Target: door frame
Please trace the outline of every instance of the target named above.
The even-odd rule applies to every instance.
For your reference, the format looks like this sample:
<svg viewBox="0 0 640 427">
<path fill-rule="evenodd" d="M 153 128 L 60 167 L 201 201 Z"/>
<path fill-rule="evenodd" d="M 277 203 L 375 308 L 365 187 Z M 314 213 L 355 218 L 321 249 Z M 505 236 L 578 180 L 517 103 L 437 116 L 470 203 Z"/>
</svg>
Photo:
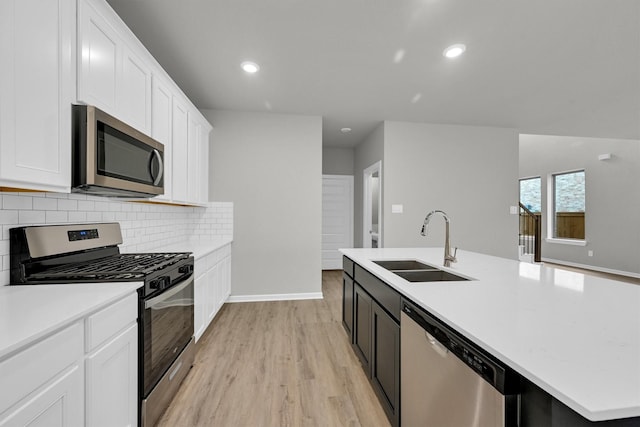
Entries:
<svg viewBox="0 0 640 427">
<path fill-rule="evenodd" d="M 372 225 L 371 220 L 372 213 L 371 186 L 370 178 L 377 172 L 378 176 L 378 247 L 383 247 L 383 236 L 382 197 L 382 161 L 378 161 L 367 168 L 363 170 L 363 233 L 362 238 L 363 248 L 371 248 L 371 242 L 370 233 Z"/>
</svg>

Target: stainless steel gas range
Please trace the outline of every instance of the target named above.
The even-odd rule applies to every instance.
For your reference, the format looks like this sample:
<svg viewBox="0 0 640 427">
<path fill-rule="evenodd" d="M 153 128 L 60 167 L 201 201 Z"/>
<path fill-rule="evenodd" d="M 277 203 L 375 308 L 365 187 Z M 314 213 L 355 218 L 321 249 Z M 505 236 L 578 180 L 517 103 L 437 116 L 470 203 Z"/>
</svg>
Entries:
<svg viewBox="0 0 640 427">
<path fill-rule="evenodd" d="M 164 412 L 194 362 L 194 260 L 190 253 L 120 253 L 118 245 L 122 244 L 122 235 L 119 223 L 96 223 L 87 224 L 18 227 L 10 230 L 10 275 L 11 285 L 40 285 L 70 283 L 139 281 L 145 283 L 139 290 L 138 332 L 139 336 L 139 380 L 138 385 L 140 426 L 153 426 Z"/>
</svg>

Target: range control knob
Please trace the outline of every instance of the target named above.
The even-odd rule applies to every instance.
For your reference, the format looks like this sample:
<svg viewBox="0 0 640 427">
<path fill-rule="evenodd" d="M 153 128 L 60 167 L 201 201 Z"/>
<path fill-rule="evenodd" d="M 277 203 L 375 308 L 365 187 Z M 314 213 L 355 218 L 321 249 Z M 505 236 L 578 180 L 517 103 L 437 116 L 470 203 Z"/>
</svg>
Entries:
<svg viewBox="0 0 640 427">
<path fill-rule="evenodd" d="M 188 273 L 191 273 L 193 270 L 193 266 L 191 265 L 184 265 L 180 267 L 179 268 L 178 272 L 184 274 Z"/>
<path fill-rule="evenodd" d="M 162 285 L 162 280 L 152 280 L 149 285 L 151 289 L 161 289 Z"/>
</svg>

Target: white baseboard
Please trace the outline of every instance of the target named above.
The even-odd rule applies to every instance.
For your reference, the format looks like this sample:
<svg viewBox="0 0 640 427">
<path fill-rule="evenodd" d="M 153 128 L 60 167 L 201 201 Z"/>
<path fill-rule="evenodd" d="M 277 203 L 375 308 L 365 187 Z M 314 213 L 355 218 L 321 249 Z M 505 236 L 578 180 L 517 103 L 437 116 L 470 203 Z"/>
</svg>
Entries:
<svg viewBox="0 0 640 427">
<path fill-rule="evenodd" d="M 323 299 L 323 295 L 321 291 L 314 293 L 305 293 L 283 294 L 248 295 L 231 295 L 226 302 L 231 303 L 251 302 L 270 301 L 302 300 L 317 299 Z"/>
<path fill-rule="evenodd" d="M 606 268 L 588 265 L 566 261 L 547 258 L 541 258 L 541 261 L 546 262 L 573 267 L 596 271 L 613 274 L 630 277 L 636 278 L 640 278 L 640 274 L 638 273 L 624 271 Z"/>
</svg>

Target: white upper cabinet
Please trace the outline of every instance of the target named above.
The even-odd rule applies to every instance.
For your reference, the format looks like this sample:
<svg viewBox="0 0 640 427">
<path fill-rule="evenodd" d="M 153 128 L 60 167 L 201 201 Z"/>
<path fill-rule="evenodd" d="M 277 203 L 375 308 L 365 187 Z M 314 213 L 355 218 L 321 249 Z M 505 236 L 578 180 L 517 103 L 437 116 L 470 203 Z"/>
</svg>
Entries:
<svg viewBox="0 0 640 427">
<path fill-rule="evenodd" d="M 66 192 L 71 190 L 72 151 L 71 105 L 77 103 L 93 105 L 164 144 L 164 179 L 165 193 L 157 201 L 193 205 L 207 203 L 208 179 L 208 138 L 211 126 L 113 10 L 105 0 L 0 0 L 0 120 L 0 188 Z"/>
<path fill-rule="evenodd" d="M 207 203 L 209 200 L 209 137 L 211 129 L 210 125 L 206 122 L 201 124 L 201 128 L 199 144 L 200 149 L 198 159 L 198 176 L 199 178 L 198 195 L 197 199 L 199 203 Z"/>
<path fill-rule="evenodd" d="M 172 91 L 170 85 L 157 75 L 152 75 L 152 126 L 151 137 L 164 144 L 165 149 L 164 154 L 164 194 L 155 198 L 154 200 L 171 201 L 172 197 L 172 112 Z"/>
<path fill-rule="evenodd" d="M 149 134 L 151 130 L 151 67 L 137 51 L 137 40 L 132 37 L 129 41 L 124 25 L 103 1 L 81 0 L 79 4 L 78 23 L 78 42 L 81 52 L 78 65 L 78 101 L 93 105 L 122 120 L 143 133 Z"/>
<path fill-rule="evenodd" d="M 188 172 L 187 176 L 188 184 L 188 199 L 199 204 L 203 204 L 208 202 L 209 159 L 209 137 L 211 126 L 196 109 L 189 112 L 188 149 Z"/>
<path fill-rule="evenodd" d="M 151 102 L 152 94 L 152 77 L 151 68 L 128 46 L 124 45 L 123 48 L 122 72 L 118 86 L 117 100 L 118 110 L 122 115 L 122 119 L 133 127 L 147 134 L 151 133 L 151 126 L 152 106 Z"/>
<path fill-rule="evenodd" d="M 121 67 L 121 54 L 122 43 L 115 29 L 97 8 L 98 3 L 82 0 L 78 4 L 78 43 L 80 47 L 78 62 L 78 100 L 97 107 L 113 115 L 117 116 L 116 88 L 119 80 L 118 74 Z"/>
<path fill-rule="evenodd" d="M 199 190 L 200 181 L 199 172 L 199 165 L 201 142 L 201 136 L 202 126 L 198 119 L 197 115 L 193 112 L 189 112 L 188 119 L 189 128 L 188 129 L 188 160 L 187 183 L 187 194 L 188 200 L 200 202 L 199 195 L 200 197 Z"/>
<path fill-rule="evenodd" d="M 71 173 L 71 105 L 75 98 L 75 62 L 76 58 L 75 31 L 76 6 L 74 0 L 1 0 L 0 5 L 0 57 L 2 61 L 0 74 L 0 187 L 66 192 L 70 191 Z"/>
<path fill-rule="evenodd" d="M 172 111 L 173 115 L 172 120 L 172 178 L 173 182 L 172 193 L 172 200 L 179 203 L 185 203 L 189 202 L 188 181 L 189 153 L 188 149 L 189 115 L 186 103 L 180 96 L 174 96 L 172 103 Z"/>
</svg>

